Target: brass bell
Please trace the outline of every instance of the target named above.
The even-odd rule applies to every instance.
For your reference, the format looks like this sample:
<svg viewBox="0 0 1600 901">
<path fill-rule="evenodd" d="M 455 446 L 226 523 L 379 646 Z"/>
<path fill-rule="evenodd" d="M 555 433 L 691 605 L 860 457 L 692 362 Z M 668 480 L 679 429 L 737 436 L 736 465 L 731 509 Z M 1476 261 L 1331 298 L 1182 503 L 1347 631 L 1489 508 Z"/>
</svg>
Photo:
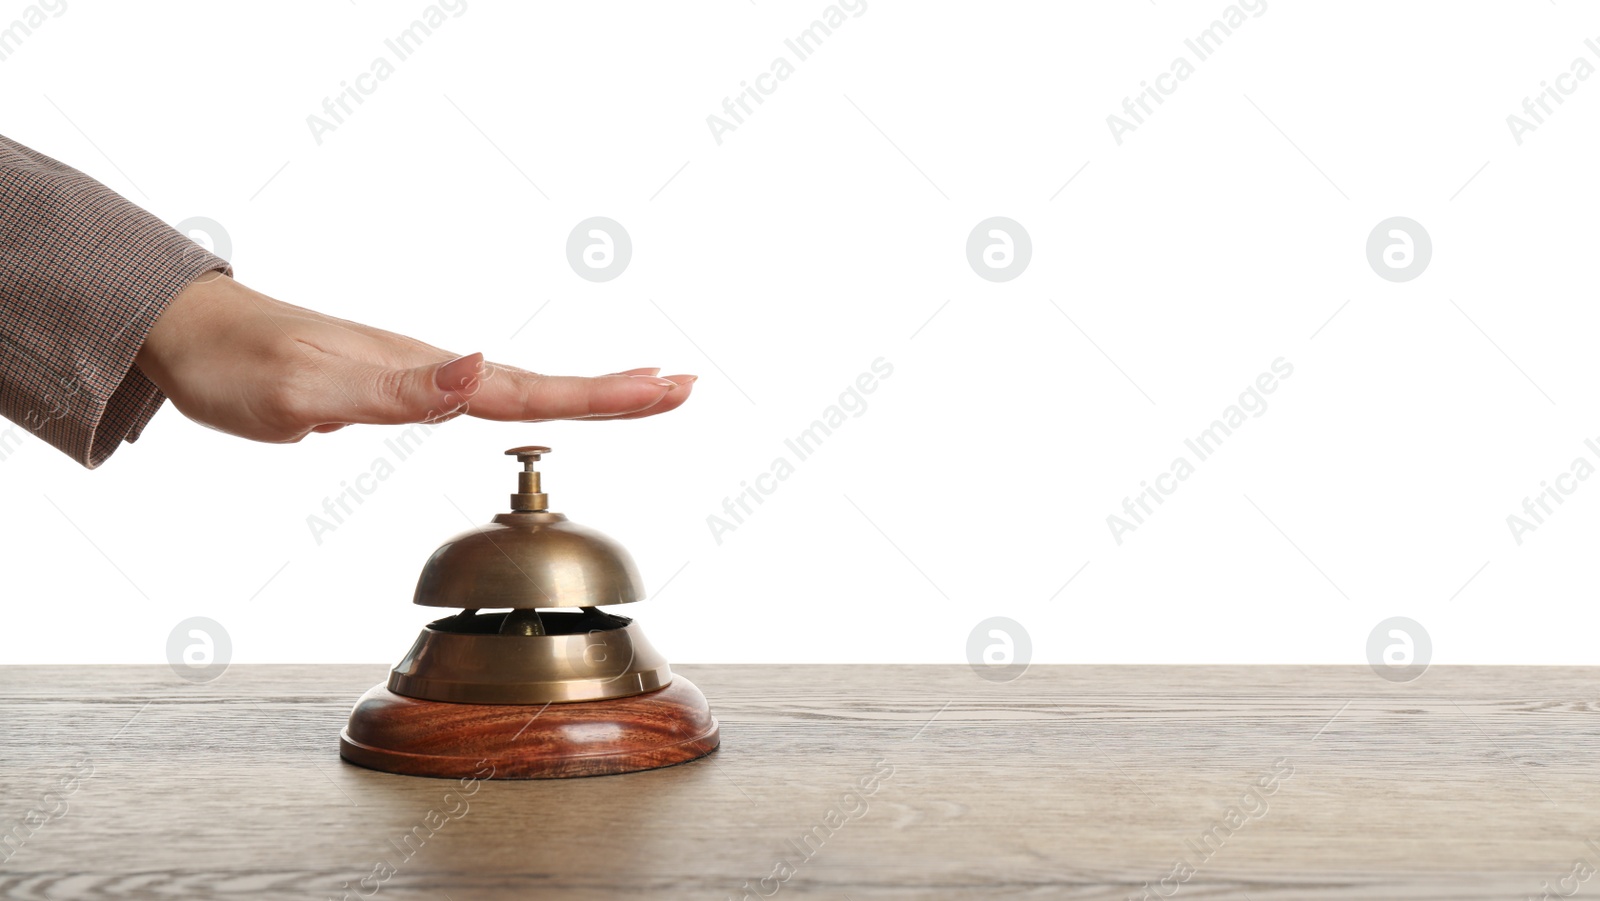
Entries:
<svg viewBox="0 0 1600 901">
<path fill-rule="evenodd" d="M 523 463 L 510 511 L 444 542 L 425 563 L 413 597 L 414 604 L 463 610 L 428 624 L 386 681 L 370 690 L 358 701 L 341 736 L 341 756 L 354 764 L 389 772 L 442 777 L 544 778 L 622 773 L 681 763 L 707 754 L 719 745 L 718 726 L 699 688 L 673 672 L 633 620 L 598 608 L 644 600 L 643 584 L 630 554 L 612 539 L 549 510 L 537 466 L 548 447 L 519 447 L 505 452 Z"/>
</svg>

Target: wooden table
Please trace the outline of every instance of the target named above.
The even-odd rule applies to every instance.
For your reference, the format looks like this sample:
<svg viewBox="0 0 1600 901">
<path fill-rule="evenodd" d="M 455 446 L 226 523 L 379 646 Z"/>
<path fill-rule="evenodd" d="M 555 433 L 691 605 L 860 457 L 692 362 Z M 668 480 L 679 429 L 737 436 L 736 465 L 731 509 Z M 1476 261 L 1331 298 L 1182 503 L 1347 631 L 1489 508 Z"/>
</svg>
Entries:
<svg viewBox="0 0 1600 901">
<path fill-rule="evenodd" d="M 369 772 L 339 760 L 336 740 L 353 700 L 386 675 L 382 666 L 237 666 L 209 685 L 183 683 L 164 667 L 0 667 L 0 826 L 15 848 L 0 843 L 0 896 L 11 898 L 345 898 L 423 899 L 582 898 L 1085 899 L 1160 896 L 1243 899 L 1367 898 L 1510 899 L 1545 893 L 1600 896 L 1600 876 L 1574 879 L 1576 861 L 1600 868 L 1600 671 L 1580 668 L 1434 668 L 1413 684 L 1390 684 L 1363 667 L 1036 667 L 1011 684 L 991 684 L 960 666 L 771 666 L 678 666 L 705 691 L 722 723 L 722 749 L 701 761 L 647 773 L 580 780 L 458 783 Z"/>
</svg>

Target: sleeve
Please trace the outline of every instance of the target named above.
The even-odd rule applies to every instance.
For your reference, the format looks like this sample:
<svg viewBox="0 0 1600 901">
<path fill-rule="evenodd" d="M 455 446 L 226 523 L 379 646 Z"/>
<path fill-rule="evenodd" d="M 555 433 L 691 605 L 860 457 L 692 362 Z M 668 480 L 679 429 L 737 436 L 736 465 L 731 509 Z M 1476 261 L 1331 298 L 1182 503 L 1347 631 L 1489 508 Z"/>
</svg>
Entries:
<svg viewBox="0 0 1600 901">
<path fill-rule="evenodd" d="M 133 364 L 154 321 L 192 280 L 214 270 L 232 275 L 231 265 L 84 173 L 0 136 L 0 413 L 91 469 L 103 463 L 124 441 L 134 442 L 166 398 Z"/>
</svg>

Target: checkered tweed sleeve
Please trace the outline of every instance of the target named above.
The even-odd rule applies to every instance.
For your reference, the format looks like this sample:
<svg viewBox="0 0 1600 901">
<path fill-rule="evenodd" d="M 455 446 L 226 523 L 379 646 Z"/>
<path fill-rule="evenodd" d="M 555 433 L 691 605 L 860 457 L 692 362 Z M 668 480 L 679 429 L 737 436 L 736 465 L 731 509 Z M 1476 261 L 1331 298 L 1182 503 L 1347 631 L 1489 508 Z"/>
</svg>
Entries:
<svg viewBox="0 0 1600 901">
<path fill-rule="evenodd" d="M 73 168 L 0 136 L 0 413 L 92 469 L 106 460 L 124 440 L 134 442 L 166 398 L 133 364 L 153 323 L 177 294 L 195 278 L 210 271 L 232 272 L 229 264 L 99 182 Z"/>
</svg>

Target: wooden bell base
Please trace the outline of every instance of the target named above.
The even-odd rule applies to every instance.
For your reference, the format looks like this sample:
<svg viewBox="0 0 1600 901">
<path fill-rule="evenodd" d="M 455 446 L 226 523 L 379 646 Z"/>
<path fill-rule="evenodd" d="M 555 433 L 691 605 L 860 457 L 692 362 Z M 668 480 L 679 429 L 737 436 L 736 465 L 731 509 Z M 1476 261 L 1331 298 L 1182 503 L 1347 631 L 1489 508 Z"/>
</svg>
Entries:
<svg viewBox="0 0 1600 901">
<path fill-rule="evenodd" d="M 618 774 L 675 765 L 706 755 L 719 746 L 719 728 L 701 691 L 685 678 L 676 675 L 667 687 L 645 694 L 609 700 L 541 705 L 497 705 L 436 702 L 397 695 L 380 683 L 360 698 L 341 737 L 341 756 L 352 763 L 372 769 L 399 774 L 448 778 L 540 779 Z"/>
</svg>

